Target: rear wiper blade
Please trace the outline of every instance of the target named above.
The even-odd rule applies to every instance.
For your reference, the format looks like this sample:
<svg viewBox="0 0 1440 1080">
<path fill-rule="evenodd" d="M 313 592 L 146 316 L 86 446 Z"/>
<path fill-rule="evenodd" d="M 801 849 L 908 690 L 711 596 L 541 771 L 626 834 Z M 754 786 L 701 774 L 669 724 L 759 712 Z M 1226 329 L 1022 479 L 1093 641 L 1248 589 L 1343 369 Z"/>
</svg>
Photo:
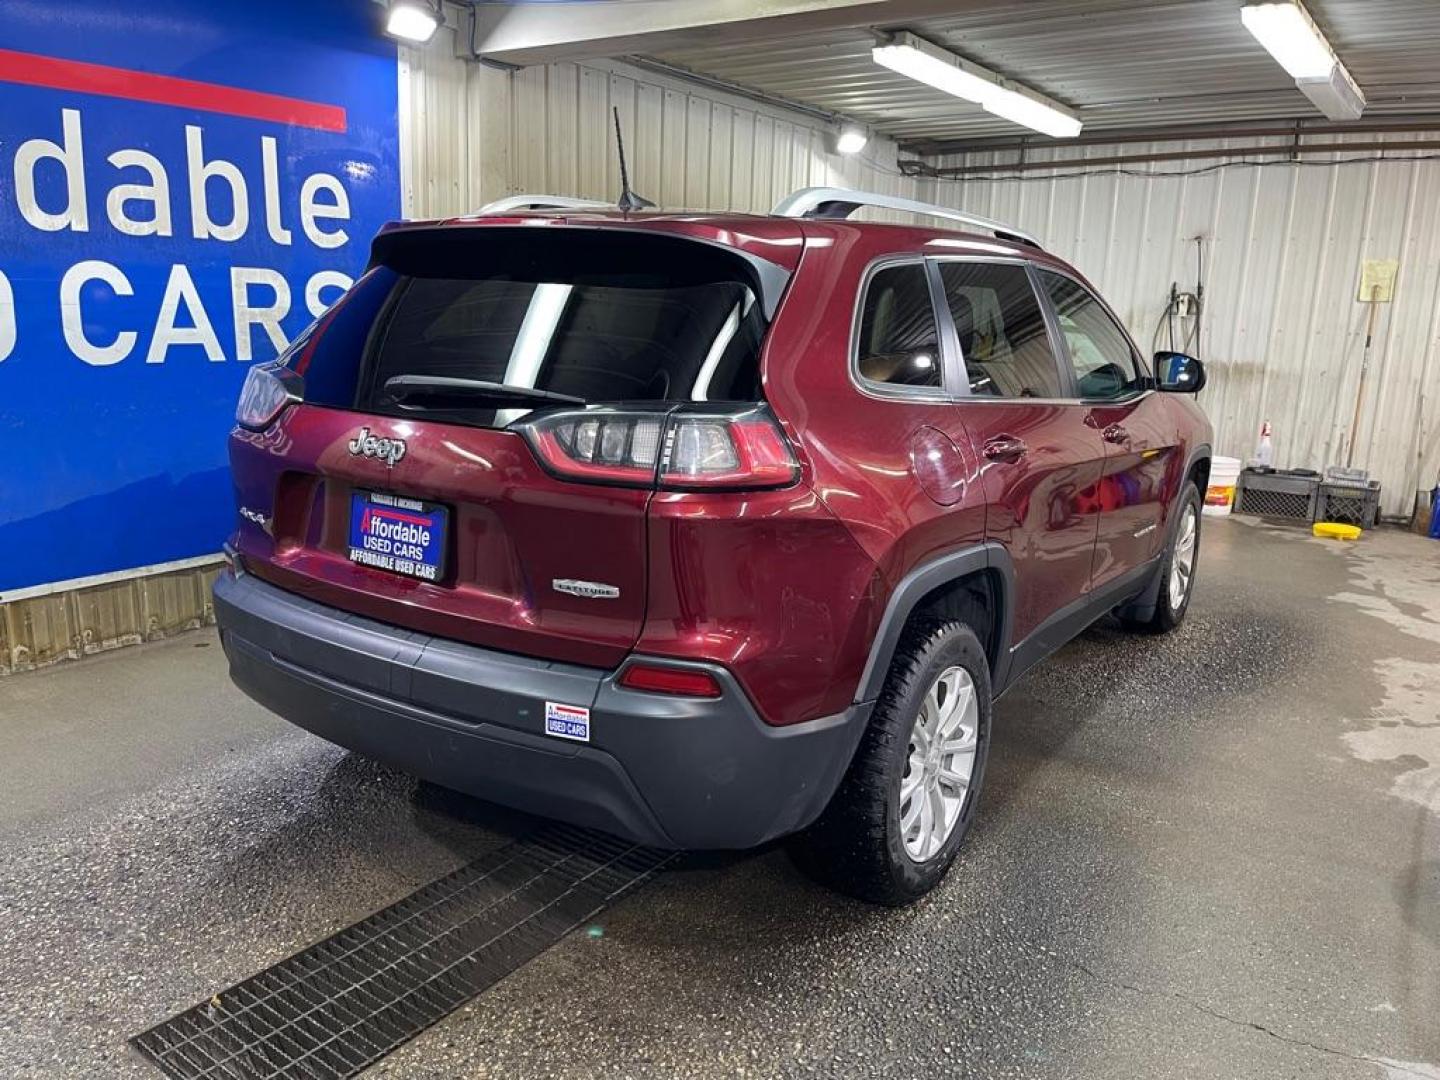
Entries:
<svg viewBox="0 0 1440 1080">
<path fill-rule="evenodd" d="M 487 381 L 451 377 L 420 375 L 397 375 L 384 382 L 384 391 L 401 404 L 422 399 L 433 403 L 453 401 L 463 406 L 477 401 L 501 405 L 537 406 L 547 404 L 583 405 L 587 402 L 581 397 L 550 391 Z"/>
</svg>

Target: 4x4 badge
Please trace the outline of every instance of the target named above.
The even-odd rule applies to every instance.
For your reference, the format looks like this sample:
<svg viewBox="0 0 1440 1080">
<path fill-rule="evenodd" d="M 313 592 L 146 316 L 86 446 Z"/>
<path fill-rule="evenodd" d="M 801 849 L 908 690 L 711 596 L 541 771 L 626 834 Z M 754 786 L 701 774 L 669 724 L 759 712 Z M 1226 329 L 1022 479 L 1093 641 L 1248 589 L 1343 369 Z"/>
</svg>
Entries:
<svg viewBox="0 0 1440 1080">
<path fill-rule="evenodd" d="M 388 467 L 392 467 L 404 457 L 407 449 L 406 444 L 402 439 L 372 436 L 368 427 L 363 427 L 356 436 L 348 444 L 348 451 L 353 456 L 373 457 L 384 461 Z"/>
</svg>

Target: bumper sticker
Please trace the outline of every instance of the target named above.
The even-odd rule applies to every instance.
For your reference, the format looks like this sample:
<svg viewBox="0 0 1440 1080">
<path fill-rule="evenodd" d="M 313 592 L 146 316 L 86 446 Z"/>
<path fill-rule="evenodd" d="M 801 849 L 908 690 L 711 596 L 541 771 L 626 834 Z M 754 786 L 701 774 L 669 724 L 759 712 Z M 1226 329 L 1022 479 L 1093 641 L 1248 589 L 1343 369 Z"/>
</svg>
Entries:
<svg viewBox="0 0 1440 1080">
<path fill-rule="evenodd" d="M 547 701 L 545 705 L 545 732 L 549 735 L 572 740 L 590 742 L 590 712 L 588 708 L 556 703 Z"/>
</svg>

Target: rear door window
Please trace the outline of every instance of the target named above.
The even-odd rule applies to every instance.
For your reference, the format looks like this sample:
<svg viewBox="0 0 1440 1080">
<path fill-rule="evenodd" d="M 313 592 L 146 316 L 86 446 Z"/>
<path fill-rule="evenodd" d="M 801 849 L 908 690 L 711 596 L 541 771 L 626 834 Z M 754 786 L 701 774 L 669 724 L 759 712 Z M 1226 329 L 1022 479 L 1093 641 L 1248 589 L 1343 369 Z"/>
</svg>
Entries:
<svg viewBox="0 0 1440 1080">
<path fill-rule="evenodd" d="M 862 379 L 891 388 L 940 388 L 942 381 L 937 325 L 925 266 L 921 261 L 882 267 L 871 275 L 864 294 L 857 357 L 857 369 Z"/>
<path fill-rule="evenodd" d="M 1103 400 L 1128 396 L 1146 388 L 1148 384 L 1126 335 L 1097 299 L 1078 283 L 1064 276 L 1042 270 L 1039 275 L 1054 308 L 1074 372 L 1079 395 L 1082 399 Z"/>
<path fill-rule="evenodd" d="M 1062 384 L 1042 310 L 1024 265 L 949 260 L 940 262 L 940 273 L 972 395 L 1011 398 L 1061 398 Z"/>
</svg>

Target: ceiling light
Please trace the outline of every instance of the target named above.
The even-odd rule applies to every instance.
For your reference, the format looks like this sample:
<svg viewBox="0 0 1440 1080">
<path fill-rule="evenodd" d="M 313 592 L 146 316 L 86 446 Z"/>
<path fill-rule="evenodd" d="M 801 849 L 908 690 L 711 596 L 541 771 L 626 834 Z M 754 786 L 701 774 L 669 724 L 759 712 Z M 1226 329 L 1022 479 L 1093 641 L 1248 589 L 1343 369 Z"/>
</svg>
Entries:
<svg viewBox="0 0 1440 1080">
<path fill-rule="evenodd" d="M 934 54 L 941 50 L 924 48 L 918 41 L 914 44 L 907 43 L 878 46 L 872 49 L 872 57 L 874 61 L 901 74 L 958 97 L 980 104 L 998 88 L 993 80 L 988 80 L 962 67 L 957 56 L 952 60 Z"/>
<path fill-rule="evenodd" d="M 872 59 L 883 66 L 952 95 L 975 103 L 993 115 L 1057 138 L 1073 137 L 1079 134 L 1083 123 L 1071 110 L 1021 85 L 907 32 L 899 32 L 890 43 L 872 48 Z"/>
<path fill-rule="evenodd" d="M 1360 118 L 1366 103 L 1364 93 L 1338 58 L 1304 7 L 1296 0 L 1285 2 L 1248 3 L 1240 9 L 1242 22 L 1257 40 L 1295 81 L 1297 86 L 1320 112 L 1333 121 L 1353 120 Z"/>
<path fill-rule="evenodd" d="M 1302 78 L 1296 80 L 1296 85 L 1319 111 L 1332 121 L 1352 121 L 1360 118 L 1366 104 L 1366 98 L 1342 64 L 1337 63 L 1327 78 Z"/>
<path fill-rule="evenodd" d="M 988 112 L 1055 138 L 1068 138 L 1078 136 L 1083 123 L 1076 117 L 1018 91 L 1007 90 L 1002 94 L 982 103 L 983 108 Z"/>
<path fill-rule="evenodd" d="M 862 150 L 868 142 L 868 135 L 863 128 L 853 125 L 848 125 L 841 129 L 836 139 L 835 146 L 837 152 L 841 154 L 855 154 Z"/>
<path fill-rule="evenodd" d="M 441 18 L 430 4 L 408 0 L 392 0 L 387 17 L 386 31 L 389 35 L 408 41 L 419 43 L 428 42 L 438 27 Z"/>
<path fill-rule="evenodd" d="M 1241 9 L 1241 18 L 1244 25 L 1293 79 L 1327 78 L 1337 61 L 1332 51 L 1308 14 L 1297 2 L 1268 2 L 1244 5 Z"/>
</svg>

